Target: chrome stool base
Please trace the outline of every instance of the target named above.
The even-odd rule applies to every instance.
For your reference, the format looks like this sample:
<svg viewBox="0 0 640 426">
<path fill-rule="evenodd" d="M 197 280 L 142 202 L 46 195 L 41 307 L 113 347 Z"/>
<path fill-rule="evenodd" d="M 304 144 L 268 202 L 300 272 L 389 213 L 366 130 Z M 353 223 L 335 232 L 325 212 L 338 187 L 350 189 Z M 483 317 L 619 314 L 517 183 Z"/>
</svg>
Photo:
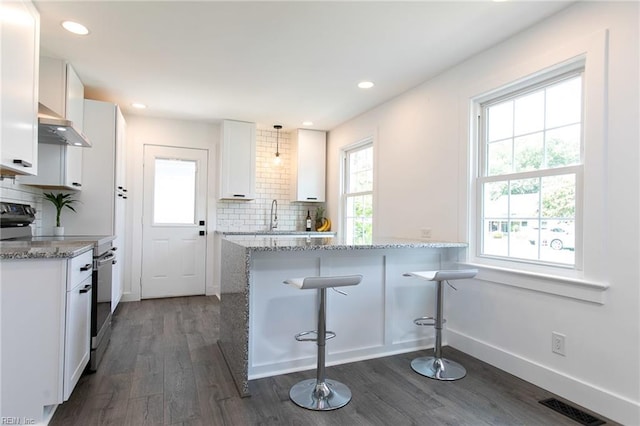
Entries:
<svg viewBox="0 0 640 426">
<path fill-rule="evenodd" d="M 327 379 L 322 383 L 318 383 L 316 379 L 308 379 L 295 384 L 290 390 L 289 395 L 291 400 L 299 406 L 310 410 L 319 411 L 326 411 L 338 409 L 348 404 L 352 397 L 350 389 L 342 383 L 334 380 Z"/>
<path fill-rule="evenodd" d="M 318 307 L 317 330 L 299 333 L 294 337 L 299 341 L 315 341 L 317 346 L 317 359 L 316 378 L 304 380 L 294 385 L 289 392 L 290 399 L 297 405 L 303 408 L 316 411 L 328 411 L 338 409 L 348 404 L 352 398 L 352 394 L 349 388 L 341 382 L 325 379 L 326 340 L 335 337 L 335 333 L 326 330 L 326 291 L 329 286 L 337 292 L 345 295 L 347 294 L 332 287 L 352 286 L 359 284 L 362 280 L 362 275 L 351 275 L 349 276 L 312 277 L 288 279 L 284 282 L 300 289 L 316 289 L 318 294 Z M 311 334 L 317 337 L 307 337 Z"/>
<path fill-rule="evenodd" d="M 414 371 L 422 375 L 433 379 L 445 381 L 452 381 L 461 379 L 466 376 L 466 369 L 458 363 L 444 358 L 438 358 L 431 356 L 427 357 L 422 357 L 412 360 L 411 366 Z"/>
</svg>

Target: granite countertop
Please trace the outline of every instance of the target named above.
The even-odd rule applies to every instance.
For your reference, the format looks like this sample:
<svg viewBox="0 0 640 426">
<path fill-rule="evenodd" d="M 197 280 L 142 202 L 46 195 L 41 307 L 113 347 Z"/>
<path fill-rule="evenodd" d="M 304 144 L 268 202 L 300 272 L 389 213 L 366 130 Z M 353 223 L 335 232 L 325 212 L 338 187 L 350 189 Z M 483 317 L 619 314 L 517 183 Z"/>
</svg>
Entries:
<svg viewBox="0 0 640 426">
<path fill-rule="evenodd" d="M 339 239 L 333 238 L 295 238 L 278 237 L 273 237 L 234 238 L 225 240 L 245 248 L 249 252 L 274 251 L 296 251 L 319 250 L 351 250 L 374 249 L 405 248 L 466 248 L 469 243 L 457 242 L 431 241 L 426 241 L 396 238 L 378 238 L 371 244 L 347 244 Z"/>
<path fill-rule="evenodd" d="M 113 240 L 115 236 L 33 236 L 0 241 L 0 259 L 41 259 L 72 258 L 92 249 L 97 246 Z"/>
<path fill-rule="evenodd" d="M 285 236 L 294 235 L 320 237 L 333 237 L 337 234 L 334 232 L 304 231 L 299 231 L 293 230 L 289 231 L 283 230 L 272 231 L 260 230 L 254 231 L 215 231 L 215 233 L 226 237 L 231 236 L 235 237 L 250 236 L 262 237 L 267 236 Z"/>
</svg>

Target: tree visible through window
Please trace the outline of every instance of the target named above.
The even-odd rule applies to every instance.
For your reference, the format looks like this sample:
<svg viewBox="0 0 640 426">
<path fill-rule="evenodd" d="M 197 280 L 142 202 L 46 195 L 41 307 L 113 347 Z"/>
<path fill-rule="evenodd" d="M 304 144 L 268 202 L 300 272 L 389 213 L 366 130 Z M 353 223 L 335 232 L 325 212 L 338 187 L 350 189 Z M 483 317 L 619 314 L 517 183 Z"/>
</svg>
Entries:
<svg viewBox="0 0 640 426">
<path fill-rule="evenodd" d="M 345 151 L 344 190 L 343 204 L 344 208 L 345 240 L 346 244 L 371 244 L 373 235 L 373 149 L 372 142 L 361 144 L 354 148 Z"/>
<path fill-rule="evenodd" d="M 576 221 L 582 169 L 582 74 L 580 70 L 481 104 L 481 161 L 478 181 L 480 229 L 479 235 L 481 242 L 479 249 L 481 255 L 571 265 L 575 264 Z"/>
</svg>

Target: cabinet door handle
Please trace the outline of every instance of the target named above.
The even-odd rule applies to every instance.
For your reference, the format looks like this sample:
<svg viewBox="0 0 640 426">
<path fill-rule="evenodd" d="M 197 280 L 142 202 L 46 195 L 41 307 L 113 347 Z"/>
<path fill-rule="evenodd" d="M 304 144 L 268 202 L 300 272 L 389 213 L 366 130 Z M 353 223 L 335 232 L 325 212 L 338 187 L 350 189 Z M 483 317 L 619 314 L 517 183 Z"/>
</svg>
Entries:
<svg viewBox="0 0 640 426">
<path fill-rule="evenodd" d="M 310 200 L 316 200 L 319 198 L 315 197 L 308 197 L 305 199 Z"/>
<path fill-rule="evenodd" d="M 92 264 L 87 264 L 83 266 L 80 269 L 80 271 L 85 271 L 92 270 Z"/>
<path fill-rule="evenodd" d="M 73 182 L 72 185 L 72 186 L 81 187 L 82 185 L 82 184 L 77 182 Z"/>
<path fill-rule="evenodd" d="M 80 294 L 86 293 L 90 291 L 93 285 L 89 284 L 87 285 L 86 285 L 81 289 L 79 291 Z"/>
<path fill-rule="evenodd" d="M 26 168 L 30 168 L 32 167 L 32 163 L 29 162 L 21 159 L 14 159 L 13 162 L 13 164 L 18 164 Z"/>
<path fill-rule="evenodd" d="M 116 194 L 119 196 L 117 197 L 123 197 L 123 194 L 121 193 Z"/>
<path fill-rule="evenodd" d="M 233 194 L 233 197 L 245 197 L 245 195 L 243 194 Z"/>
<path fill-rule="evenodd" d="M 199 235 L 202 236 L 206 235 L 206 232 L 202 230 L 200 232 L 199 230 Z"/>
</svg>

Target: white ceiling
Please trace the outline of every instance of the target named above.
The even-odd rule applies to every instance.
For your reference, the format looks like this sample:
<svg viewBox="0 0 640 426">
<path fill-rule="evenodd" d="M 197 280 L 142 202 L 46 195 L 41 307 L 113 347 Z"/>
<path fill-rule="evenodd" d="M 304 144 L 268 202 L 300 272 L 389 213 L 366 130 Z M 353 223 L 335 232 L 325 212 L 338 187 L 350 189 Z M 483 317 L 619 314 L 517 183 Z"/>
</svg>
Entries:
<svg viewBox="0 0 640 426">
<path fill-rule="evenodd" d="M 67 59 L 75 68 L 86 86 L 86 97 L 119 103 L 125 112 L 154 116 L 214 122 L 225 118 L 256 122 L 260 127 L 269 128 L 278 122 L 287 129 L 301 127 L 304 120 L 314 121 L 312 128 L 328 130 L 423 82 L 467 58 L 509 37 L 569 5 L 570 1 L 489 1 L 339 2 L 153 1 L 35 1 L 41 16 L 41 54 Z M 59 24 L 64 20 L 75 20 L 87 26 L 92 33 L 83 37 L 67 33 Z M 357 89 L 356 84 L 362 80 L 375 81 L 375 87 L 368 90 Z M 128 107 L 134 101 L 145 103 L 149 107 L 141 113 Z"/>
</svg>

